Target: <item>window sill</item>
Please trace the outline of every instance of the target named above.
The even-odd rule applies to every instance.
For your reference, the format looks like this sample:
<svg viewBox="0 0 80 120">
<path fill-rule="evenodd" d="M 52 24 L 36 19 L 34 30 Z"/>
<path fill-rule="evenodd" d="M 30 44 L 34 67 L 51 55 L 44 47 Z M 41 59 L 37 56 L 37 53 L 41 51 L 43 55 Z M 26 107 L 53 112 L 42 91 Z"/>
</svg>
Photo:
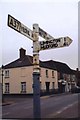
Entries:
<svg viewBox="0 0 80 120">
<path fill-rule="evenodd" d="M 5 79 L 9 78 L 11 77 L 5 77 Z"/>
</svg>

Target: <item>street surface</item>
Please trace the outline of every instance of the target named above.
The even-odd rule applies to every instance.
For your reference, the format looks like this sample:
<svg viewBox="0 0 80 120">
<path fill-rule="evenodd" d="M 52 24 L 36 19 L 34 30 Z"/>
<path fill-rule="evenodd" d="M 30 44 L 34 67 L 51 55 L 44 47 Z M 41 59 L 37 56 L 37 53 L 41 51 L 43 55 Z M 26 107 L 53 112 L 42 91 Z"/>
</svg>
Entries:
<svg viewBox="0 0 80 120">
<path fill-rule="evenodd" d="M 79 116 L 79 112 L 78 107 L 79 109 L 78 104 L 79 106 L 78 102 L 79 98 L 78 100 L 79 97 L 78 96 L 80 95 L 76 94 L 67 94 L 67 95 L 51 96 L 47 96 L 41 97 L 41 118 L 78 118 Z M 33 99 L 31 98 L 25 98 L 23 99 L 17 100 L 12 102 L 12 104 L 4 106 L 3 107 L 2 111 L 2 115 L 4 119 L 7 118 L 7 119 L 10 118 L 33 118 Z"/>
</svg>

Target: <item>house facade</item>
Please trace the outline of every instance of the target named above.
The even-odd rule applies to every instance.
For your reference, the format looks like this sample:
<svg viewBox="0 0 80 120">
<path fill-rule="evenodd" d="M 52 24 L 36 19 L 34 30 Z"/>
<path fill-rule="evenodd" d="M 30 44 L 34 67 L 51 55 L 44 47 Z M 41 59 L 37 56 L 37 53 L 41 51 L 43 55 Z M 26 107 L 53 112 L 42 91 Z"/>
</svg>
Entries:
<svg viewBox="0 0 80 120">
<path fill-rule="evenodd" d="M 80 88 L 80 72 L 78 67 L 75 72 L 74 70 L 74 72 L 76 76 L 76 80 L 77 86 L 79 86 Z"/>
<path fill-rule="evenodd" d="M 26 55 L 26 49 L 25 51 L 22 47 L 20 50 L 20 55 L 19 59 L 16 60 L 6 65 L 5 64 L 3 71 L 4 69 L 3 84 L 3 93 L 6 94 L 32 94 L 33 92 L 33 57 L 28 55 Z M 70 69 L 66 64 L 50 60 L 48 61 L 40 61 L 40 86 L 41 92 L 48 92 L 53 91 L 66 92 L 70 91 L 70 90 L 72 86 L 72 79 L 75 87 L 76 84 L 76 80 L 75 82 L 76 79 L 75 74 L 74 75 L 73 70 Z M 1 77 L 0 79 L 1 81 Z"/>
<path fill-rule="evenodd" d="M 14 68 L 10 69 L 5 69 L 4 83 L 3 87 L 4 85 L 4 93 L 9 93 L 13 94 L 16 93 L 14 94 L 23 93 L 27 93 L 29 94 L 33 93 L 33 87 L 32 89 L 33 83 L 33 77 L 32 75 L 33 71 L 33 67 L 31 66 L 27 67 Z M 40 87 L 42 91 L 46 91 L 44 90 L 48 91 L 52 89 L 58 89 L 57 76 L 57 72 L 50 69 L 41 68 L 40 83 Z M 54 76 L 51 75 L 55 74 L 54 75 Z"/>
<path fill-rule="evenodd" d="M 22 94 L 24 93 L 28 94 L 32 94 L 33 92 L 33 66 L 32 62 L 33 60 L 32 56 L 26 55 L 26 51 L 25 50 L 21 48 L 20 51 L 20 58 L 12 62 L 11 63 L 4 66 L 4 76 L 3 89 L 3 93 L 8 94 L 20 94 L 18 93 Z M 57 74 L 57 72 L 54 65 L 53 67 L 51 66 L 47 63 L 40 61 L 40 87 L 41 91 L 48 91 L 56 89 L 58 89 Z"/>
<path fill-rule="evenodd" d="M 74 71 L 74 70 L 71 69 L 67 64 L 54 61 L 55 66 L 56 65 L 58 76 L 58 87 L 60 92 L 70 92 L 72 88 L 74 88 L 76 85 L 76 81 L 77 83 L 76 79 L 76 75 Z"/>
</svg>

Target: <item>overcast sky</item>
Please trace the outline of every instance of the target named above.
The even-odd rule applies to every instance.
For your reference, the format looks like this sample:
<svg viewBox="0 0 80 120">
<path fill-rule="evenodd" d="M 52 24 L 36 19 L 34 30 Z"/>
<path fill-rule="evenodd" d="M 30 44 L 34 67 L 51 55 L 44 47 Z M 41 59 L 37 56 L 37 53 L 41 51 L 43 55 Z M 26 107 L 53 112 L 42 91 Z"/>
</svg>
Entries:
<svg viewBox="0 0 80 120">
<path fill-rule="evenodd" d="M 29 28 L 32 29 L 32 25 L 35 23 L 39 24 L 40 27 L 48 33 L 55 38 L 64 37 L 69 36 L 73 41 L 70 46 L 62 48 L 58 48 L 49 50 L 40 51 L 40 60 L 53 60 L 63 62 L 70 66 L 70 68 L 75 69 L 78 67 L 78 0 L 42 0 L 38 1 L 34 0 L 2 0 L 0 3 L 0 67 L 2 64 L 4 65 L 9 63 L 19 58 L 19 50 L 22 46 L 25 50 L 26 48 L 26 54 L 31 55 L 33 55 L 33 49 L 31 48 L 33 44 L 33 42 L 29 39 L 21 34 L 20 34 L 14 30 L 8 27 L 7 24 L 8 14 L 9 14 L 21 22 Z M 41 40 L 42 40 L 41 36 L 40 39 Z M 2 57 L 1 55 L 2 52 Z"/>
</svg>

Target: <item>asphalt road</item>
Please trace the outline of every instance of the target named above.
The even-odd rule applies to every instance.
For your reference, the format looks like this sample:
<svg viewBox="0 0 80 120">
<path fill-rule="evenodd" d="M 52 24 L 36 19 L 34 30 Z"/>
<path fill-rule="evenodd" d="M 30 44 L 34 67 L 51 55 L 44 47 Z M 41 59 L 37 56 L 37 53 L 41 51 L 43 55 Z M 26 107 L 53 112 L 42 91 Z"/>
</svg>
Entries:
<svg viewBox="0 0 80 120">
<path fill-rule="evenodd" d="M 52 96 L 41 97 L 41 118 L 75 118 L 79 117 L 79 112 L 78 107 L 79 109 L 78 104 L 79 106 L 78 101 L 79 103 L 78 99 L 79 100 L 78 94 L 68 94 L 70 95 L 66 95 L 54 96 L 56 97 Z M 3 119 L 7 118 L 6 119 L 10 118 L 12 119 L 16 118 L 14 119 L 23 118 L 33 118 L 33 99 L 31 98 L 25 98 L 25 99 L 14 101 L 13 100 L 12 104 L 8 105 L 2 107 L 2 113 Z"/>
</svg>

